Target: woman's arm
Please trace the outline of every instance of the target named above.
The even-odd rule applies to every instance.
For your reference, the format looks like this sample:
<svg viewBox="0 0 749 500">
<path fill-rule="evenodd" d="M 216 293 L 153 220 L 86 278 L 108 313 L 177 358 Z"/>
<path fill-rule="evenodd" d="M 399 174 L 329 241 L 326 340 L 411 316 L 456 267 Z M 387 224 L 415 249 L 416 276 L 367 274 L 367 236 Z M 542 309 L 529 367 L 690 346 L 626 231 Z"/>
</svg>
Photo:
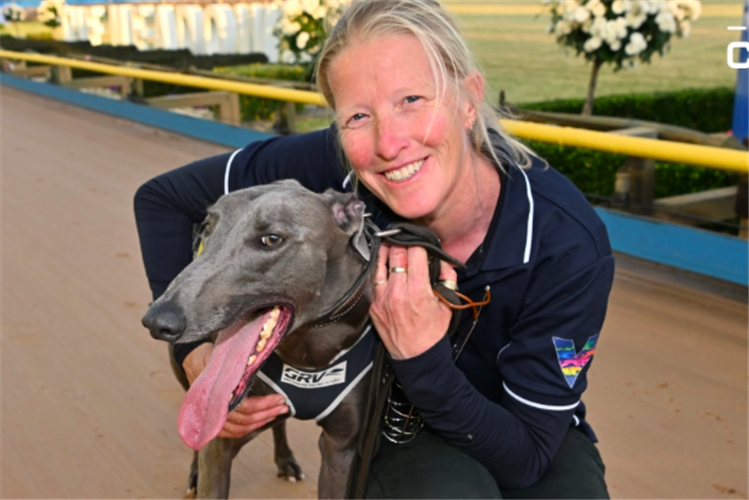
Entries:
<svg viewBox="0 0 749 500">
<path fill-rule="evenodd" d="M 534 484 L 546 470 L 573 420 L 572 416 L 586 386 L 586 369 L 579 373 L 573 387 L 569 387 L 561 373 L 552 337 L 575 338 L 576 350 L 581 350 L 587 339 L 599 333 L 602 326 L 613 275 L 613 257 L 606 256 L 554 285 L 550 285 L 524 309 L 509 333 L 513 343 L 500 354 L 497 364 L 504 381 L 505 392 L 499 404 L 482 395 L 451 360 L 452 347 L 446 337 L 421 355 L 408 359 L 390 361 L 409 400 L 417 406 L 426 423 L 452 444 L 479 461 L 492 473 L 502 488 L 519 489 Z M 497 377 L 496 367 L 487 367 L 487 377 Z"/>
</svg>

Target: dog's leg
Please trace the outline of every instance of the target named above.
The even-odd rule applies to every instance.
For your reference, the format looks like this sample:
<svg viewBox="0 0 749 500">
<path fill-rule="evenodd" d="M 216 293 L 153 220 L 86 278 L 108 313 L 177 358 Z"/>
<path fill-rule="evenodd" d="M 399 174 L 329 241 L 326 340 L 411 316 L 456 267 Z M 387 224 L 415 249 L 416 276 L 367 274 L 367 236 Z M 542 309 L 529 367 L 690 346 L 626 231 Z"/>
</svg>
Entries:
<svg viewBox="0 0 749 500">
<path fill-rule="evenodd" d="M 198 453 L 196 450 L 193 454 L 193 460 L 190 468 L 190 472 L 188 480 L 188 487 L 184 499 L 195 499 L 197 496 L 198 465 Z"/>
<path fill-rule="evenodd" d="M 215 438 L 198 452 L 197 498 L 227 499 L 229 494 L 232 461 L 242 447 L 250 439 L 235 439 Z M 257 433 L 250 434 L 253 438 Z"/>
<path fill-rule="evenodd" d="M 286 421 L 284 420 L 273 427 L 274 449 L 274 460 L 278 468 L 278 476 L 286 479 L 291 482 L 295 482 L 304 479 L 305 476 L 297 462 L 288 444 L 286 429 Z"/>
<path fill-rule="evenodd" d="M 318 484 L 318 499 L 345 499 L 349 489 L 352 468 L 356 454 L 355 442 L 350 439 L 338 440 L 323 432 L 320 437 L 319 444 L 321 455 L 321 466 Z"/>
</svg>

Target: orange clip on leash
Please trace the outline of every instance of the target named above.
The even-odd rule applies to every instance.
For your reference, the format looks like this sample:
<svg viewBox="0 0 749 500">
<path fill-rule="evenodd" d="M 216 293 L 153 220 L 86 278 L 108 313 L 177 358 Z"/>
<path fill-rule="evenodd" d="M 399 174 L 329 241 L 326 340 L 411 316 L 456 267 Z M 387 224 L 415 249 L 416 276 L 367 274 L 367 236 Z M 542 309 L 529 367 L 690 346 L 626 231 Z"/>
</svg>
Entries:
<svg viewBox="0 0 749 500">
<path fill-rule="evenodd" d="M 486 299 L 482 301 L 476 302 L 465 295 L 455 291 L 454 293 L 461 299 L 468 303 L 461 305 L 457 305 L 452 303 L 445 298 L 438 292 L 434 291 L 435 296 L 444 304 L 449 308 L 453 310 L 462 310 L 472 308 L 473 312 L 474 320 L 478 319 L 478 307 L 480 307 L 489 304 L 491 300 L 491 294 L 490 289 L 486 289 Z"/>
</svg>

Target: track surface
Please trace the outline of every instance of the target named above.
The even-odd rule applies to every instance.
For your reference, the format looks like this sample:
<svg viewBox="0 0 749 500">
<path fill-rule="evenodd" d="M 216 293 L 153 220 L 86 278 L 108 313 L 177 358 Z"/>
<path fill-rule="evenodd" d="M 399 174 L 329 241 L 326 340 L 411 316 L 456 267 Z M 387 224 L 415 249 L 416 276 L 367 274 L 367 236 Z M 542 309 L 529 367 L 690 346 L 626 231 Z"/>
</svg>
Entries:
<svg viewBox="0 0 749 500">
<path fill-rule="evenodd" d="M 139 184 L 162 172 L 226 149 L 0 87 L 2 150 L 2 474 L 0 498 L 171 498 L 183 495 L 191 453 L 176 434 L 176 414 L 183 392 L 170 373 L 164 345 L 151 339 L 139 323 L 150 299 L 140 257 L 132 210 L 132 197 Z M 616 498 L 747 498 L 747 304 L 741 293 L 717 294 L 649 266 L 622 259 L 585 399 L 606 465 L 610 492 Z M 316 444 L 318 431 L 314 424 L 291 422 L 290 441 L 309 479 L 295 485 L 276 479 L 269 432 L 244 448 L 234 465 L 232 498 L 314 498 L 319 461 Z"/>
</svg>

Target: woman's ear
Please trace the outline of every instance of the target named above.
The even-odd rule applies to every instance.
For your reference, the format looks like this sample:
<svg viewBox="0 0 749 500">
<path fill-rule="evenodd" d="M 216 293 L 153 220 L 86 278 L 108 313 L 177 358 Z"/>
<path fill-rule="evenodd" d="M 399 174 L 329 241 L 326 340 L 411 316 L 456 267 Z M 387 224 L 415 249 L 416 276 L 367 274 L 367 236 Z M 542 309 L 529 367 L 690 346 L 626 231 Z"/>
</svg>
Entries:
<svg viewBox="0 0 749 500">
<path fill-rule="evenodd" d="M 463 86 L 466 97 L 464 103 L 465 129 L 470 130 L 478 115 L 485 91 L 485 81 L 483 76 L 480 72 L 476 71 L 468 74 L 463 81 Z"/>
</svg>

